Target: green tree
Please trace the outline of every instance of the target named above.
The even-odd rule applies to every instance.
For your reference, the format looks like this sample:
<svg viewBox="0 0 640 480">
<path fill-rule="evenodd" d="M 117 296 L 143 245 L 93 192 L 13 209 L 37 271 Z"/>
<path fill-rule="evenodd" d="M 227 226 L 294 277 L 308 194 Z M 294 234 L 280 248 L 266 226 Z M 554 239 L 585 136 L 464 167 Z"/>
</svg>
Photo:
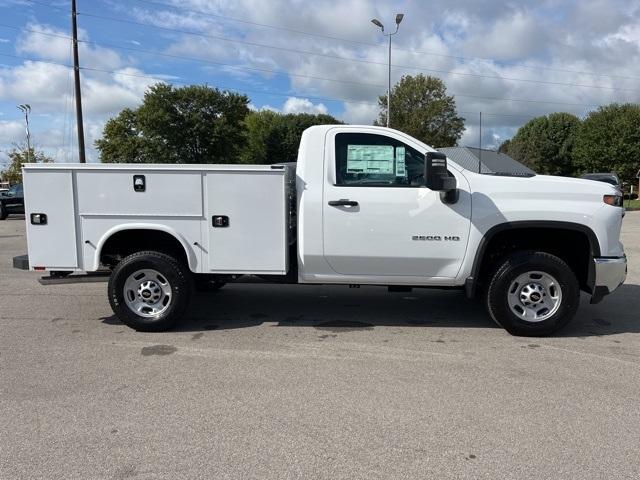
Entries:
<svg viewBox="0 0 640 480">
<path fill-rule="evenodd" d="M 615 172 L 622 180 L 635 182 L 635 176 L 640 166 L 640 104 L 610 104 L 590 113 L 582 123 L 577 135 L 574 151 L 574 160 L 581 173 L 588 172 Z"/>
<path fill-rule="evenodd" d="M 324 124 L 338 124 L 343 123 L 329 115 L 323 114 L 316 115 L 304 113 L 284 115 L 273 111 L 264 110 L 252 112 L 245 118 L 246 138 L 241 158 L 242 163 L 257 164 L 265 164 L 296 161 L 300 139 L 304 130 L 310 126 Z"/>
<path fill-rule="evenodd" d="M 237 162 L 244 137 L 243 121 L 249 112 L 247 96 L 220 90 L 206 86 L 195 85 L 177 88 L 161 83 L 153 86 L 145 93 L 143 103 L 136 109 L 125 109 L 116 117 L 109 120 L 104 127 L 103 138 L 94 142 L 100 153 L 101 161 L 115 163 L 230 163 Z"/>
<path fill-rule="evenodd" d="M 499 151 L 505 153 L 541 174 L 560 175 L 575 175 L 575 167 L 572 160 L 572 153 L 576 140 L 576 135 L 580 125 L 580 119 L 574 115 L 567 113 L 553 113 L 547 116 L 543 116 L 532 119 L 519 129 L 515 136 L 501 145 Z"/>
<path fill-rule="evenodd" d="M 54 160 L 41 151 L 36 151 L 32 146 L 28 153 L 26 147 L 22 148 L 18 146 L 14 146 L 7 154 L 9 161 L 8 165 L 0 174 L 2 180 L 13 184 L 22 182 L 22 166 L 26 163 L 50 163 Z"/>
<path fill-rule="evenodd" d="M 455 146 L 461 137 L 464 130 L 464 118 L 458 116 L 455 103 L 454 97 L 446 95 L 446 87 L 441 79 L 420 74 L 416 76 L 403 76 L 399 82 L 391 90 L 391 127 L 404 132 L 434 147 L 444 147 Z M 387 94 L 379 97 L 378 103 L 380 108 L 380 113 L 375 125 L 386 125 L 387 113 Z"/>
</svg>

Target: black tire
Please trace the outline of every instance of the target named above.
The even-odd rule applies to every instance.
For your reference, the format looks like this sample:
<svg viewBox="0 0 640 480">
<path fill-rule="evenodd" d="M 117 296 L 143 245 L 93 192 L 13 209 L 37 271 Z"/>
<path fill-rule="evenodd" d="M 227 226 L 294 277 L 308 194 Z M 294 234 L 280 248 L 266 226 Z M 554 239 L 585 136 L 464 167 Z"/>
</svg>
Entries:
<svg viewBox="0 0 640 480">
<path fill-rule="evenodd" d="M 226 282 L 221 281 L 217 280 L 213 280 L 207 277 L 195 276 L 194 281 L 194 287 L 197 292 L 215 292 L 219 290 L 226 285 Z"/>
<path fill-rule="evenodd" d="M 6 208 L 1 202 L 0 205 L 0 220 L 4 220 L 8 217 L 8 213 Z"/>
<path fill-rule="evenodd" d="M 191 274 L 187 266 L 166 254 L 153 251 L 142 251 L 130 255 L 117 264 L 110 277 L 108 287 L 109 300 L 113 311 L 124 324 L 138 331 L 151 332 L 165 331 L 171 328 L 181 319 L 187 308 L 193 288 Z M 125 292 L 125 285 L 128 279 L 135 273 L 142 270 L 151 270 L 159 273 L 159 281 L 169 282 L 163 284 L 167 290 L 169 299 L 166 306 L 158 305 L 160 312 L 155 315 L 149 306 L 146 316 L 136 313 L 129 306 L 124 295 L 132 295 L 133 290 Z M 142 296 L 138 295 L 138 302 L 142 301 Z"/>
<path fill-rule="evenodd" d="M 510 334 L 518 336 L 544 336 L 552 334 L 566 325 L 574 316 L 579 306 L 580 292 L 579 283 L 573 271 L 562 259 L 548 253 L 535 251 L 525 251 L 512 254 L 500 263 L 494 271 L 486 292 L 486 306 L 489 314 L 496 323 L 506 329 Z M 542 321 L 526 321 L 512 310 L 525 312 L 524 304 L 519 304 L 511 297 L 514 306 L 513 310 L 509 303 L 509 289 L 512 288 L 512 294 L 519 298 L 524 289 L 525 295 L 533 290 L 525 289 L 525 285 L 516 282 L 519 277 L 532 273 L 531 279 L 538 276 L 537 271 L 552 277 L 559 286 L 560 298 L 555 302 L 560 305 L 546 310 L 544 306 L 540 311 Z M 533 300 L 541 298 L 539 293 Z M 554 289 L 556 297 L 559 294 Z M 541 293 L 546 297 L 547 293 Z M 533 282 L 537 280 L 526 280 Z"/>
</svg>

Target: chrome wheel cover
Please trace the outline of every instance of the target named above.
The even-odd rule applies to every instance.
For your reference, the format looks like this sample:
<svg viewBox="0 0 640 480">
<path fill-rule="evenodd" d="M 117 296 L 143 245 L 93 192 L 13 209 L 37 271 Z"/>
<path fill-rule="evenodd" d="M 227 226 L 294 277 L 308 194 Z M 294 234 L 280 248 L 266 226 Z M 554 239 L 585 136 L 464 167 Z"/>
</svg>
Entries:
<svg viewBox="0 0 640 480">
<path fill-rule="evenodd" d="M 555 314 L 558 310 L 562 302 L 562 289 L 556 279 L 548 273 L 540 271 L 531 271 L 519 275 L 510 285 L 507 299 L 511 312 L 523 321 L 536 323 L 546 320 Z"/>
<path fill-rule="evenodd" d="M 123 292 L 125 302 L 128 308 L 137 315 L 148 318 L 155 317 L 163 312 L 170 306 L 172 297 L 171 285 L 164 275 L 157 271 L 152 269 L 142 269 L 136 271 L 130 275 L 124 283 Z"/>
</svg>

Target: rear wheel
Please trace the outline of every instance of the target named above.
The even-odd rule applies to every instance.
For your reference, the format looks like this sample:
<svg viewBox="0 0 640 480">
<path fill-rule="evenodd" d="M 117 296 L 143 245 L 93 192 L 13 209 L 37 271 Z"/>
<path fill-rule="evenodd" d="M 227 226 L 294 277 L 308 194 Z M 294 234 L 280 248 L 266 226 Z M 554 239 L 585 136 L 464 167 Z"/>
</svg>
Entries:
<svg viewBox="0 0 640 480">
<path fill-rule="evenodd" d="M 579 303 L 580 290 L 578 281 L 574 273 L 564 261 L 553 255 L 543 252 L 528 251 L 530 252 L 518 252 L 505 259 L 494 272 L 486 293 L 487 310 L 494 321 L 503 327 L 511 334 L 521 336 L 547 336 L 565 326 L 576 313 Z"/>
<path fill-rule="evenodd" d="M 4 220 L 7 218 L 8 214 L 6 207 L 1 203 L 0 204 L 0 220 Z"/>
<path fill-rule="evenodd" d="M 174 326 L 182 317 L 187 308 L 192 289 L 191 275 L 187 267 L 172 257 L 163 253 L 153 251 L 135 252 L 117 264 L 111 275 L 108 287 L 109 301 L 114 312 L 123 323 L 138 331 L 164 331 Z"/>
</svg>

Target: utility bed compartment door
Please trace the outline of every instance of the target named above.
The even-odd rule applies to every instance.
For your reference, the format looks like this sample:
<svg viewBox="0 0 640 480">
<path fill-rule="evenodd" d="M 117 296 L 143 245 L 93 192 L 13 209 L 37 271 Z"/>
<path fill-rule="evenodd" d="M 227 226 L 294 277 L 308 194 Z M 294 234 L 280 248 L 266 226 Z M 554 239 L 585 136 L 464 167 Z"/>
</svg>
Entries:
<svg viewBox="0 0 640 480">
<path fill-rule="evenodd" d="M 80 216 L 110 215 L 114 216 L 129 215 L 152 217 L 162 216 L 167 217 L 202 217 L 201 173 L 197 172 L 182 172 L 178 170 L 145 170 L 142 164 L 139 171 L 127 170 L 119 170 L 115 167 L 109 170 L 89 170 L 77 172 L 77 184 Z M 133 185 L 137 176 L 144 181 L 144 190 L 136 191 Z"/>
<path fill-rule="evenodd" d="M 76 269 L 78 265 L 74 197 L 73 175 L 71 170 L 25 169 L 24 180 L 25 210 L 29 259 L 30 267 L 46 267 L 53 270 Z M 47 215 L 47 224 L 35 225 L 31 224 L 30 216 L 33 212 Z"/>
<path fill-rule="evenodd" d="M 288 220 L 286 174 L 285 170 L 272 170 L 268 171 L 206 172 L 206 187 L 208 247 L 207 252 L 209 271 L 217 273 L 268 274 L 286 274 L 288 267 Z"/>
</svg>

